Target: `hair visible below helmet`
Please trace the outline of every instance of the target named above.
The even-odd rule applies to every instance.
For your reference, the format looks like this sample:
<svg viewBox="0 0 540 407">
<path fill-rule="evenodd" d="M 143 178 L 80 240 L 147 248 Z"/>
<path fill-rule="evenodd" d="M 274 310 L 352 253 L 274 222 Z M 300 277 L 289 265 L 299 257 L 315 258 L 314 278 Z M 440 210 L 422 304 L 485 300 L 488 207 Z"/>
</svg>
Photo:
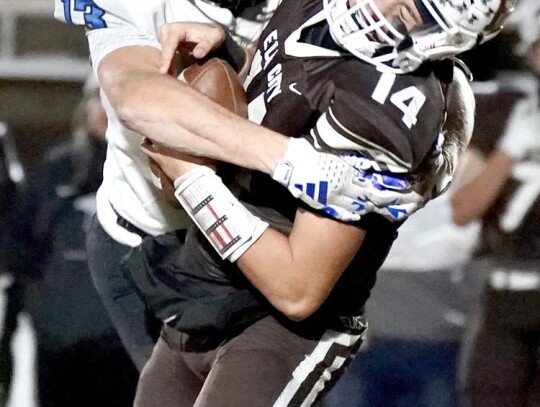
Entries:
<svg viewBox="0 0 540 407">
<path fill-rule="evenodd" d="M 333 39 L 342 47 L 360 59 L 377 66 L 382 69 L 396 73 L 405 73 L 414 71 L 426 60 L 438 60 L 464 52 L 494 37 L 501 31 L 503 22 L 513 9 L 518 0 L 413 0 L 423 21 L 422 25 L 408 33 L 405 28 L 388 21 L 376 5 L 376 0 L 323 0 L 326 16 Z"/>
</svg>

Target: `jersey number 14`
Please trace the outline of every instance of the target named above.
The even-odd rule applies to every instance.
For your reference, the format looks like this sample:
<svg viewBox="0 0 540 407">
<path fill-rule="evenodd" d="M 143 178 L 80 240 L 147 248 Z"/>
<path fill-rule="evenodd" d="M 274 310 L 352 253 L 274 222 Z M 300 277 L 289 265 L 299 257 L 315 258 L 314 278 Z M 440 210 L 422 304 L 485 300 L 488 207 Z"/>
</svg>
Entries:
<svg viewBox="0 0 540 407">
<path fill-rule="evenodd" d="M 417 123 L 417 117 L 419 112 L 426 100 L 426 96 L 417 88 L 413 86 L 408 87 L 391 94 L 390 98 L 390 102 L 396 106 L 403 114 L 402 120 L 409 129 Z M 381 76 L 374 91 L 371 95 L 373 99 L 381 104 L 385 104 L 395 82 L 396 74 L 384 72 Z"/>
</svg>

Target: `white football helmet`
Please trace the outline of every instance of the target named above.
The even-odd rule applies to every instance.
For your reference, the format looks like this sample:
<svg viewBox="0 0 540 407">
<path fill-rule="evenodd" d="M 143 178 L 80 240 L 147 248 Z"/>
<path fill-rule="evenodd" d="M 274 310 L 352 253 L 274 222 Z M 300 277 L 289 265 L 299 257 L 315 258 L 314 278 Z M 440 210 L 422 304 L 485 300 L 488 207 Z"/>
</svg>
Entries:
<svg viewBox="0 0 540 407">
<path fill-rule="evenodd" d="M 394 0 L 323 0 L 326 17 L 333 39 L 342 47 L 357 57 L 382 69 L 396 73 L 406 73 L 416 70 L 425 60 L 438 60 L 461 53 L 492 38 L 500 32 L 503 22 L 513 9 L 518 0 L 409 0 L 415 6 L 424 23 L 409 32 L 399 20 L 391 21 L 387 20 L 377 5 L 381 2 Z"/>
</svg>

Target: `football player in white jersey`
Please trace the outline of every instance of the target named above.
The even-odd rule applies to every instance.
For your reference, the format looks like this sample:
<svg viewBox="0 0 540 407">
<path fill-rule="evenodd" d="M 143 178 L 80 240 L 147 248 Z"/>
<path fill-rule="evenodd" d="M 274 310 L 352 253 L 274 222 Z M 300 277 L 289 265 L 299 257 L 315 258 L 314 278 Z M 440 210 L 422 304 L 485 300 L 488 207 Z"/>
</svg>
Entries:
<svg viewBox="0 0 540 407">
<path fill-rule="evenodd" d="M 153 321 L 147 319 L 145 308 L 120 270 L 119 263 L 124 254 L 140 243 L 143 236 L 160 234 L 172 230 L 185 228 L 188 223 L 188 218 L 183 211 L 168 204 L 164 196 L 154 185 L 148 166 L 148 159 L 140 151 L 141 136 L 121 124 L 106 97 L 103 97 L 104 105 L 109 120 L 107 133 L 108 147 L 107 158 L 104 169 L 104 181 L 97 194 L 97 217 L 88 236 L 89 263 L 94 283 L 128 352 L 139 370 L 150 356 L 155 339 L 152 329 Z M 126 47 L 159 48 L 156 34 L 159 27 L 167 21 L 184 21 L 215 22 L 234 31 L 236 39 L 243 44 L 249 44 L 260 29 L 265 20 L 250 20 L 236 17 L 244 8 L 253 6 L 258 0 L 234 1 L 192 1 L 162 0 L 156 1 L 80 0 L 55 0 L 55 17 L 67 23 L 86 26 L 93 64 L 97 67 L 101 58 L 116 49 Z M 263 16 L 265 10 L 260 3 L 259 8 Z"/>
<path fill-rule="evenodd" d="M 340 211 L 328 204 L 327 193 L 320 199 L 323 182 L 331 192 L 341 182 L 333 173 L 347 172 L 347 163 L 368 167 L 388 190 L 394 186 L 383 176 L 390 173 L 411 174 L 429 164 L 448 105 L 458 110 L 456 131 L 466 139 L 470 134 L 470 94 L 461 74 L 456 74 L 456 88 L 443 78 L 453 67 L 435 62 L 468 49 L 499 32 L 501 22 L 512 7 L 510 2 L 496 0 L 475 4 L 459 1 L 400 1 L 388 0 L 351 2 L 340 0 L 326 2 L 324 11 L 318 1 L 285 2 L 260 38 L 258 60 L 252 67 L 248 89 L 252 120 L 259 119 L 270 128 L 240 119 L 163 74 L 160 54 L 151 49 L 118 49 L 105 56 L 97 68 L 103 86 L 122 123 L 153 140 L 142 147 L 175 182 L 176 196 L 222 259 L 231 260 L 270 304 L 268 315 L 207 348 L 199 336 L 180 330 L 178 336 L 166 330 L 142 376 L 136 405 L 311 405 L 335 370 L 340 370 L 357 349 L 365 330 L 360 313 L 397 226 L 379 217 L 386 212 L 360 213 L 359 223 L 342 223 L 330 218 Z M 175 152 L 156 143 L 167 144 L 188 153 L 220 159 L 270 175 L 309 205 L 306 195 L 319 202 L 321 213 L 289 202 L 281 209 L 283 195 L 267 196 L 272 184 L 254 174 L 251 192 L 259 205 L 268 204 L 294 223 L 290 236 L 267 226 L 273 221 L 236 199 L 211 169 L 175 160 Z M 172 35 L 174 47 L 192 32 L 190 26 L 180 25 L 180 31 L 163 33 L 162 38 Z M 299 166 L 317 156 L 311 174 L 305 174 Z M 443 190 L 448 180 L 435 177 L 438 182 L 427 192 Z M 186 383 L 197 391 L 186 400 Z M 314 150 L 312 144 L 320 150 L 338 150 L 336 156 Z M 198 25 L 195 36 L 205 28 Z M 449 89 L 457 91 L 454 99 Z"/>
<path fill-rule="evenodd" d="M 107 158 L 104 169 L 104 181 L 97 194 L 97 216 L 88 235 L 87 247 L 93 280 L 115 325 L 126 348 L 140 370 L 150 355 L 154 342 L 152 335 L 147 331 L 146 306 L 141 302 L 119 267 L 120 261 L 132 247 L 137 247 L 145 236 L 155 236 L 174 230 L 185 228 L 190 222 L 185 212 L 168 204 L 164 196 L 155 185 L 148 164 L 147 157 L 139 150 L 142 135 L 123 125 L 105 93 L 103 99 L 109 122 L 107 134 L 108 146 Z M 257 36 L 277 2 L 256 6 L 257 0 L 230 1 L 226 0 L 159 0 L 155 1 L 99 0 L 55 0 L 55 17 L 67 23 L 86 26 L 93 66 L 98 69 L 103 59 L 111 54 L 134 53 L 149 63 L 147 73 L 154 71 L 158 73 L 155 56 L 159 55 L 158 30 L 163 23 L 173 21 L 214 22 L 231 30 L 235 40 L 242 45 L 248 44 Z M 254 18 L 250 19 L 241 16 L 244 9 L 253 15 L 258 6 L 261 12 Z M 187 104 L 198 103 L 192 94 L 187 93 Z M 398 197 L 384 198 L 391 202 L 402 199 Z M 158 74 L 158 82 L 167 77 Z M 172 80 L 173 90 L 177 84 Z M 186 88 L 176 88 L 183 92 Z M 119 101 L 112 101 L 115 106 Z M 121 80 L 117 85 L 122 86 Z"/>
</svg>

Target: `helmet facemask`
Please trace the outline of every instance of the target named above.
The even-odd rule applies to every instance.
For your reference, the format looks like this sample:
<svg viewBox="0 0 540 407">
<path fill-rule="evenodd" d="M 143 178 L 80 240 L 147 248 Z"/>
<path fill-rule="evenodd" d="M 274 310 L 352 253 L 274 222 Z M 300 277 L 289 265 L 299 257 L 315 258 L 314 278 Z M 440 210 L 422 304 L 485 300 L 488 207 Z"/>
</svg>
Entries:
<svg viewBox="0 0 540 407">
<path fill-rule="evenodd" d="M 372 64 L 383 70 L 398 73 L 406 73 L 416 70 L 425 60 L 438 60 L 455 55 L 470 49 L 477 44 L 493 37 L 500 31 L 502 22 L 513 8 L 515 0 L 475 0 L 456 0 L 414 0 L 414 4 L 423 21 L 408 32 L 403 23 L 396 17 L 393 22 L 386 19 L 373 0 L 323 0 L 326 16 L 333 39 L 342 47 L 360 59 Z"/>
</svg>

